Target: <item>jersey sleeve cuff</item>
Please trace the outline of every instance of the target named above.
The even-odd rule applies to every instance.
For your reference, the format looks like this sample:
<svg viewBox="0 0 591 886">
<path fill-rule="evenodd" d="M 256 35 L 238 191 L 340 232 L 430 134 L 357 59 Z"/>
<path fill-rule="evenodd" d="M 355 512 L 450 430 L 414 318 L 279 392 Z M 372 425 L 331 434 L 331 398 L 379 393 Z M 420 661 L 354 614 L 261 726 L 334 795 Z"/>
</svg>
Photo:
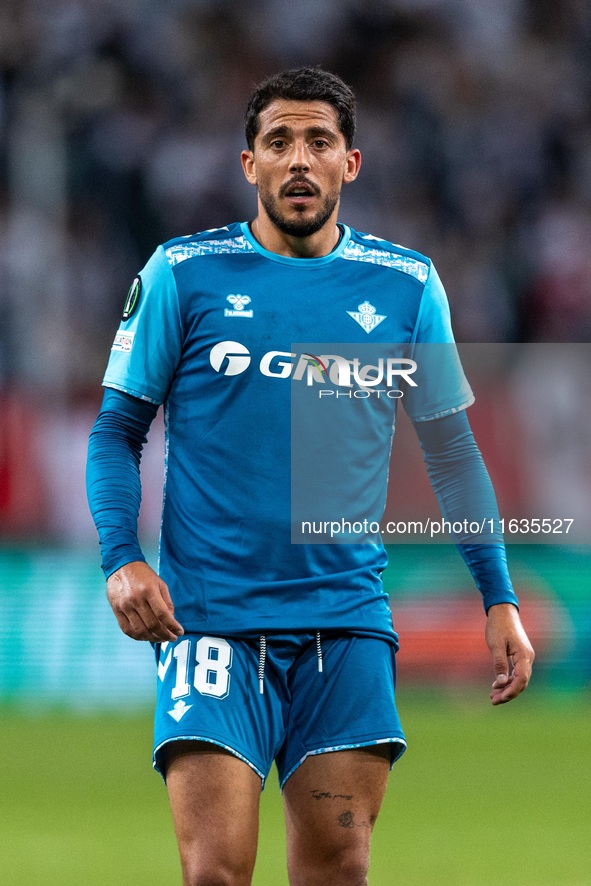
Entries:
<svg viewBox="0 0 591 886">
<path fill-rule="evenodd" d="M 505 592 L 501 594 L 483 594 L 483 601 L 485 610 L 487 614 L 489 609 L 493 606 L 499 604 L 513 604 L 519 612 L 519 602 L 517 596 L 513 593 Z"/>
<path fill-rule="evenodd" d="M 164 402 L 164 397 L 152 396 L 146 393 L 140 391 L 131 385 L 114 382 L 105 377 L 102 383 L 103 387 L 109 388 L 123 392 L 142 400 L 153 404 L 159 406 Z"/>
<path fill-rule="evenodd" d="M 114 545 L 109 545 L 108 552 L 103 550 L 102 559 L 102 568 L 106 578 L 123 566 L 131 562 L 141 561 L 146 563 L 146 559 L 142 552 L 137 539 L 125 540 L 121 537 L 128 533 L 120 532 L 120 540 L 118 544 Z"/>
<path fill-rule="evenodd" d="M 409 415 L 409 418 L 414 422 L 425 422 L 445 417 L 457 413 L 466 409 L 475 402 L 475 398 L 473 394 L 471 397 L 459 405 L 440 411 L 417 416 L 413 415 Z"/>
</svg>

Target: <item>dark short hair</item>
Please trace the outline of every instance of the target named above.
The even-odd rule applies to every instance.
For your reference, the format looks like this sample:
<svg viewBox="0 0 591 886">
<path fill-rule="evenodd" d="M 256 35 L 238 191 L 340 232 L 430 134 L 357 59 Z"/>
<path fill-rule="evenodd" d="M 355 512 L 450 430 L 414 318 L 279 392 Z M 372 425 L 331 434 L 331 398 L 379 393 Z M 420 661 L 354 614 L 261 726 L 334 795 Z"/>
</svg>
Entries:
<svg viewBox="0 0 591 886">
<path fill-rule="evenodd" d="M 256 87 L 250 98 L 245 115 L 246 138 L 249 149 L 253 150 L 256 136 L 259 131 L 259 116 L 261 111 L 276 99 L 303 101 L 321 101 L 331 104 L 336 110 L 339 128 L 345 139 L 347 150 L 351 148 L 356 126 L 356 108 L 355 97 L 350 87 L 337 76 L 318 67 L 307 66 L 297 69 L 288 70 L 268 77 Z"/>
</svg>

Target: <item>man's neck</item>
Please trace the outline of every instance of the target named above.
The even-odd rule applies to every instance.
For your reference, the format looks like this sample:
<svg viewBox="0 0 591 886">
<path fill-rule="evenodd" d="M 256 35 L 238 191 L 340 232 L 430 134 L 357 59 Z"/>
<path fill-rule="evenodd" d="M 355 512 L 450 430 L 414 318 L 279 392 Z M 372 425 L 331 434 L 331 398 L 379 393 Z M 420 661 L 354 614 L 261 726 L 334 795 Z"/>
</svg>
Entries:
<svg viewBox="0 0 591 886">
<path fill-rule="evenodd" d="M 341 233 L 336 223 L 336 212 L 319 231 L 309 237 L 296 237 L 282 233 L 264 212 L 258 214 L 251 225 L 251 231 L 261 245 L 268 251 L 281 255 L 294 258 L 315 258 L 327 255 L 333 250 L 339 241 Z"/>
</svg>

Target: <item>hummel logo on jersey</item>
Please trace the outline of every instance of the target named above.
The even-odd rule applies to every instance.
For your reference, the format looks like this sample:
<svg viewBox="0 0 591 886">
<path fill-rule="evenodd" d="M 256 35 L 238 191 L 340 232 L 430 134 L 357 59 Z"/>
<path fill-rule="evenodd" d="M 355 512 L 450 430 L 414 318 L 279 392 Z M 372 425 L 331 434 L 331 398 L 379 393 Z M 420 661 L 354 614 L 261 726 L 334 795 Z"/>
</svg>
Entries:
<svg viewBox="0 0 591 886">
<path fill-rule="evenodd" d="M 184 700 L 181 699 L 174 705 L 173 710 L 166 712 L 177 721 L 175 722 L 179 722 L 187 711 L 193 706 L 191 705 L 187 705 Z"/>
<path fill-rule="evenodd" d="M 247 295 L 235 294 L 230 294 L 225 298 L 230 304 L 234 305 L 234 310 L 226 308 L 224 311 L 224 316 L 229 317 L 253 317 L 253 309 L 245 310 L 245 306 L 251 302 L 251 298 Z"/>
<path fill-rule="evenodd" d="M 346 311 L 361 327 L 368 334 L 375 328 L 385 319 L 387 315 L 379 315 L 375 313 L 376 308 L 366 301 L 358 306 L 358 312 Z"/>
</svg>

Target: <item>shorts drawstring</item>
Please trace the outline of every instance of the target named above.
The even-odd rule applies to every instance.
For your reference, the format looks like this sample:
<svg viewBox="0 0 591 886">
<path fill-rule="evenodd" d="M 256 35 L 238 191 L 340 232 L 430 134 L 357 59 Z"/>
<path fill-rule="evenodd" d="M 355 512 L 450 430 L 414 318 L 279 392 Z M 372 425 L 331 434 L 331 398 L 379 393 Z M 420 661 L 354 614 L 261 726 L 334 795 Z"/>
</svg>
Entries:
<svg viewBox="0 0 591 886">
<path fill-rule="evenodd" d="M 259 693 L 264 695 L 264 677 L 267 649 L 267 641 L 265 635 L 260 635 L 260 646 L 258 672 L 259 688 Z M 321 643 L 321 635 L 320 631 L 316 631 L 315 634 L 316 650 L 317 654 L 318 670 L 319 674 L 323 672 L 323 657 Z"/>
<path fill-rule="evenodd" d="M 264 693 L 264 673 L 267 649 L 267 643 L 265 635 L 260 635 L 260 648 L 258 672 L 259 686 L 260 695 Z"/>
<path fill-rule="evenodd" d="M 323 672 L 323 663 L 321 643 L 321 638 L 320 631 L 316 631 L 316 646 L 318 662 L 318 672 L 321 673 Z"/>
</svg>

